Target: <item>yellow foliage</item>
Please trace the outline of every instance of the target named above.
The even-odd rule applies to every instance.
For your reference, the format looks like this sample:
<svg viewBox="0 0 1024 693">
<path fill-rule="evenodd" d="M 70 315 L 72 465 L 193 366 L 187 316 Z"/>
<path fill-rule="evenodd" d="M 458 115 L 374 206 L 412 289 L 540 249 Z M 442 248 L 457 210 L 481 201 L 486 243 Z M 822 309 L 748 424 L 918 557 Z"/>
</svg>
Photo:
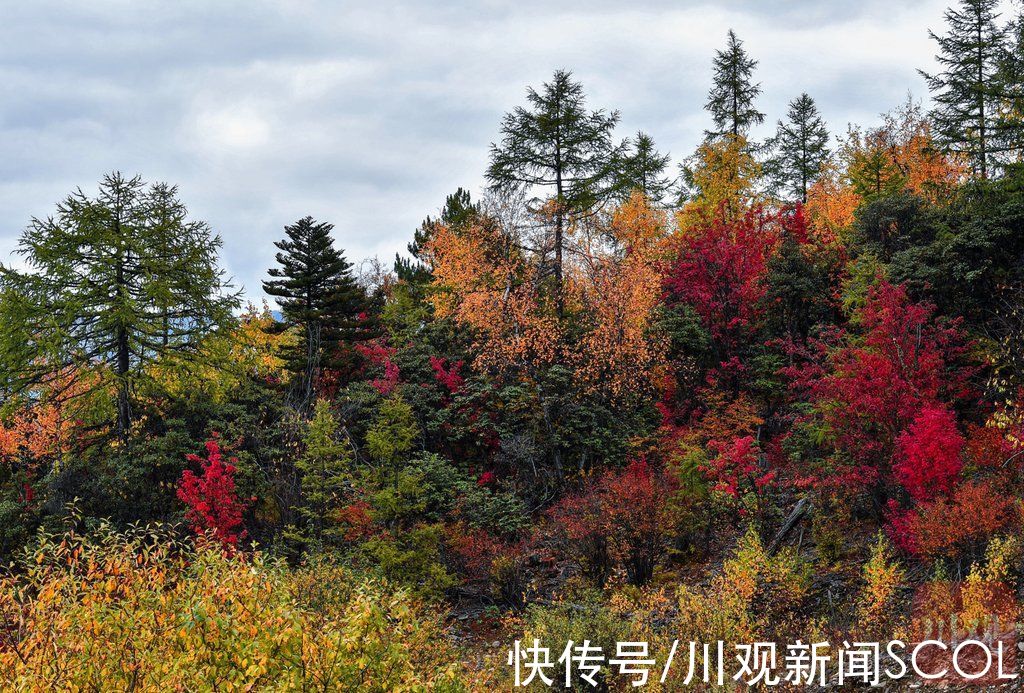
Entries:
<svg viewBox="0 0 1024 693">
<path fill-rule="evenodd" d="M 684 230 L 707 221 L 721 212 L 729 220 L 743 214 L 756 199 L 754 186 L 761 175 L 761 167 L 751 153 L 746 137 L 728 134 L 723 137 L 702 143 L 694 155 L 695 163 L 689 170 L 689 182 L 695 193 L 678 214 L 680 228 Z"/>
<path fill-rule="evenodd" d="M 292 573 L 259 553 L 227 555 L 219 547 L 183 545 L 157 530 L 138 530 L 121 535 L 105 527 L 91 540 L 72 534 L 61 537 L 43 536 L 22 561 L 21 573 L 0 582 L 0 615 L 4 619 L 3 646 L 0 650 L 0 685 L 7 690 L 340 690 L 405 691 L 464 690 L 453 653 L 445 643 L 439 621 L 405 593 L 375 581 L 360 581 L 343 568 L 319 563 Z"/>
<path fill-rule="evenodd" d="M 805 641 L 817 635 L 818 624 L 801 622 L 796 611 L 809 592 L 809 568 L 790 550 L 784 549 L 774 556 L 768 554 L 753 527 L 740 540 L 733 556 L 725 561 L 722 571 L 704 588 L 680 587 L 678 594 L 679 614 L 674 630 L 682 641 L 712 642 L 719 640 L 730 642 L 778 641 L 789 636 L 799 637 Z"/>
<path fill-rule="evenodd" d="M 864 584 L 858 598 L 855 617 L 857 630 L 865 637 L 895 637 L 894 630 L 897 626 L 899 609 L 899 588 L 905 577 L 903 570 L 894 559 L 890 548 L 883 536 L 879 534 L 872 548 L 870 557 L 863 569 Z"/>
</svg>

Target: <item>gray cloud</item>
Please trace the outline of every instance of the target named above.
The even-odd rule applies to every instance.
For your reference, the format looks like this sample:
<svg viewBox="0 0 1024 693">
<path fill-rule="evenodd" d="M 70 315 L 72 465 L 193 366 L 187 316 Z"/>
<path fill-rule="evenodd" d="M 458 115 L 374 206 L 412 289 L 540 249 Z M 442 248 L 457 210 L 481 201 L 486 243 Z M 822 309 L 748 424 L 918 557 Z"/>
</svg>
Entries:
<svg viewBox="0 0 1024 693">
<path fill-rule="evenodd" d="M 925 30 L 941 28 L 945 0 L 842 2 L 736 0 L 732 2 L 551 2 L 341 3 L 326 0 L 210 1 L 101 0 L 89 3 L 41 1 L 0 6 L 0 259 L 6 259 L 29 217 L 49 214 L 55 202 L 77 186 L 90 189 L 104 172 L 116 169 L 178 184 L 194 215 L 208 221 L 225 238 L 224 263 L 256 300 L 282 226 L 307 213 L 335 223 L 337 238 L 353 260 L 375 255 L 388 259 L 403 247 L 417 223 L 459 185 L 479 190 L 487 155 L 502 113 L 523 102 L 525 85 L 539 85 L 557 68 L 571 68 L 586 86 L 592 106 L 621 110 L 623 136 L 642 128 L 678 160 L 692 151 L 708 121 L 701 107 L 710 81 L 710 59 L 732 26 L 760 62 L 761 105 L 771 123 L 783 115 L 787 101 L 805 90 L 817 99 L 834 132 L 843 132 L 848 121 L 871 123 L 911 92 L 926 96 L 915 68 L 931 66 L 933 49 Z"/>
</svg>

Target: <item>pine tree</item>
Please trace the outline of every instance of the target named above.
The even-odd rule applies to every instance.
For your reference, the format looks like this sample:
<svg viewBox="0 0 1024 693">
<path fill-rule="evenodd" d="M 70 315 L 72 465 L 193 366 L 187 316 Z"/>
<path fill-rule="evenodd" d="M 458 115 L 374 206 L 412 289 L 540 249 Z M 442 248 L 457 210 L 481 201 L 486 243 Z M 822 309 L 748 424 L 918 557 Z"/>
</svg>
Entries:
<svg viewBox="0 0 1024 693">
<path fill-rule="evenodd" d="M 368 337 L 365 313 L 367 301 L 365 292 L 352 275 L 352 266 L 335 247 L 330 233 L 334 225 L 314 220 L 308 216 L 285 228 L 288 239 L 275 242 L 280 251 L 275 255 L 280 268 L 271 268 L 267 273 L 273 278 L 263 283 L 264 292 L 278 299 L 285 328 L 297 327 L 300 335 L 298 343 L 286 354 L 287 367 L 295 376 L 294 386 L 295 406 L 303 412 L 311 405 L 316 381 L 325 369 L 352 370 L 350 344 Z"/>
<path fill-rule="evenodd" d="M 622 149 L 612 143 L 612 132 L 619 119 L 618 112 L 586 111 L 582 84 L 573 81 L 570 71 L 557 71 L 551 82 L 545 83 L 540 94 L 531 87 L 527 92 L 530 109 L 519 107 L 504 117 L 501 128 L 502 142 L 491 146 L 491 161 L 486 175 L 493 190 L 508 191 L 524 186 L 554 189 L 545 202 L 553 204 L 554 234 L 553 238 L 555 297 L 559 316 L 565 310 L 562 290 L 564 235 L 568 221 L 590 211 L 613 191 L 610 172 Z"/>
<path fill-rule="evenodd" d="M 326 400 L 318 400 L 314 408 L 314 412 L 303 436 L 304 452 L 296 462 L 296 468 L 300 475 L 303 501 L 297 512 L 305 521 L 305 531 L 298 533 L 303 540 L 319 545 L 338 541 L 337 528 L 325 523 L 332 513 L 342 507 L 351 482 L 352 450 L 339 437 L 339 425 Z"/>
<path fill-rule="evenodd" d="M 669 156 L 660 154 L 655 147 L 653 139 L 645 133 L 638 132 L 635 140 L 627 141 L 619 161 L 615 166 L 615 186 L 620 200 L 627 200 L 634 191 L 640 191 L 653 203 L 660 203 L 669 192 L 672 182 L 664 173 L 669 161 Z"/>
<path fill-rule="evenodd" d="M 996 24 L 998 0 L 961 0 L 959 9 L 949 8 L 945 14 L 949 32 L 943 36 L 928 32 L 938 44 L 939 52 L 936 58 L 943 71 L 932 74 L 920 71 L 927 81 L 935 105 L 930 114 L 934 124 L 936 139 L 947 151 L 961 153 L 969 158 L 976 173 L 983 179 L 989 177 L 995 158 L 1007 148 L 1001 140 L 996 108 L 999 91 L 999 66 L 1001 57 L 1005 54 L 1006 32 Z"/>
<path fill-rule="evenodd" d="M 779 121 L 776 134 L 769 144 L 774 153 L 766 165 L 766 172 L 773 188 L 806 203 L 808 187 L 818 176 L 828 156 L 828 132 L 813 99 L 804 93 L 790 103 L 787 115 L 787 122 Z"/>
<path fill-rule="evenodd" d="M 727 48 L 717 52 L 713 62 L 714 72 L 714 83 L 709 93 L 705 108 L 711 113 L 716 129 L 707 133 L 710 138 L 730 133 L 734 137 L 747 135 L 751 127 L 764 121 L 765 115 L 754 107 L 754 102 L 761 92 L 760 84 L 755 84 L 751 81 L 754 69 L 759 62 L 748 56 L 734 32 L 730 29 L 727 35 Z"/>
<path fill-rule="evenodd" d="M 76 382 L 67 374 L 91 374 L 89 391 L 112 389 L 116 394 L 116 432 L 126 442 L 134 419 L 133 400 L 138 386 L 151 380 L 151 364 L 187 358 L 197 359 L 203 339 L 230 321 L 239 301 L 216 261 L 221 241 L 204 222 L 190 221 L 174 187 L 158 184 L 149 187 L 138 177 L 127 179 L 117 172 L 105 176 L 95 198 L 79 190 L 57 205 L 57 215 L 43 219 L 34 218 L 22 236 L 17 251 L 32 270 L 31 274 L 0 267 L 0 317 L 4 326 L 0 340 L 0 371 L 5 392 L 25 392 L 41 386 L 60 389 Z"/>
</svg>

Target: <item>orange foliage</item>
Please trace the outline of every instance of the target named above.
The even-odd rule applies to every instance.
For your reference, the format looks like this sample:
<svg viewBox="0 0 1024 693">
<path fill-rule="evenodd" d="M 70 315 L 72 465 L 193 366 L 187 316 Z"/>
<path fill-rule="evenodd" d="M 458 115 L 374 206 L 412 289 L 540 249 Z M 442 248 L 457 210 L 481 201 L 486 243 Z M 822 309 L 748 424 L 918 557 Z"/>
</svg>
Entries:
<svg viewBox="0 0 1024 693">
<path fill-rule="evenodd" d="M 894 538 L 899 545 L 922 557 L 955 556 L 958 552 L 973 544 L 981 542 L 1010 523 L 1015 517 L 1013 500 L 998 485 L 991 482 L 966 482 L 952 493 L 949 499 L 943 498 L 930 503 L 922 504 L 902 517 L 892 521 Z"/>
<path fill-rule="evenodd" d="M 553 312 L 539 293 L 536 269 L 527 262 L 511 237 L 495 223 L 485 220 L 455 231 L 439 224 L 427 250 L 434 270 L 435 284 L 431 299 L 438 317 L 450 317 L 473 330 L 479 355 L 476 366 L 483 368 L 500 368 L 553 361 L 557 355 L 559 340 L 559 326 Z"/>
<path fill-rule="evenodd" d="M 651 333 L 652 322 L 661 297 L 661 274 L 659 270 L 659 249 L 665 234 L 665 216 L 651 207 L 641 194 L 637 193 L 613 214 L 609 231 L 618 245 L 624 249 L 623 253 L 588 257 L 590 272 L 578 285 L 582 305 L 591 317 L 592 327 L 581 339 L 574 357 L 581 379 L 589 388 L 602 390 L 616 397 L 631 393 L 651 391 L 653 375 L 663 363 L 664 346 L 659 338 Z"/>
<path fill-rule="evenodd" d="M 821 175 L 808 189 L 807 202 L 804 208 L 806 212 L 812 236 L 821 243 L 831 245 L 839 239 L 842 230 L 848 228 L 853 222 L 855 212 L 862 198 L 845 179 L 843 174 L 834 162 L 829 162 L 823 168 Z"/>
</svg>

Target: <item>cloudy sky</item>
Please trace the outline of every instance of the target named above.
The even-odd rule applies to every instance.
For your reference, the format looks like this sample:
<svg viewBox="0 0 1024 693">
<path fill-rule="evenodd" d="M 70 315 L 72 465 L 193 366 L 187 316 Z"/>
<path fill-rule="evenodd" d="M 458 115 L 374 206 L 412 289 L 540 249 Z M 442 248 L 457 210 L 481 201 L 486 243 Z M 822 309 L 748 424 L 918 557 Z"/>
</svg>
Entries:
<svg viewBox="0 0 1024 693">
<path fill-rule="evenodd" d="M 446 195 L 460 185 L 477 192 L 502 113 L 522 103 L 526 85 L 540 85 L 557 68 L 571 69 L 585 86 L 591 107 L 621 110 L 621 136 L 643 129 L 677 161 L 691 152 L 709 121 L 702 107 L 710 81 L 710 61 L 732 26 L 760 64 L 756 75 L 764 90 L 759 105 L 772 124 L 783 115 L 787 102 L 804 90 L 815 98 L 835 133 L 851 122 L 871 124 L 911 92 L 918 98 L 927 95 L 916 68 L 931 68 L 934 49 L 926 29 L 942 30 L 945 0 L 659 1 L 560 3 L 539 0 L 417 3 L 310 0 L 172 0 L 0 1 L 0 262 L 6 263 L 27 220 L 52 213 L 55 202 L 79 185 L 89 192 L 104 173 L 114 170 L 175 183 L 195 216 L 207 220 L 224 239 L 223 263 L 252 299 L 262 299 L 260 285 L 283 225 L 307 214 L 335 223 L 337 240 L 353 261 L 376 255 L 389 261 L 425 215 L 435 213 Z"/>
</svg>

